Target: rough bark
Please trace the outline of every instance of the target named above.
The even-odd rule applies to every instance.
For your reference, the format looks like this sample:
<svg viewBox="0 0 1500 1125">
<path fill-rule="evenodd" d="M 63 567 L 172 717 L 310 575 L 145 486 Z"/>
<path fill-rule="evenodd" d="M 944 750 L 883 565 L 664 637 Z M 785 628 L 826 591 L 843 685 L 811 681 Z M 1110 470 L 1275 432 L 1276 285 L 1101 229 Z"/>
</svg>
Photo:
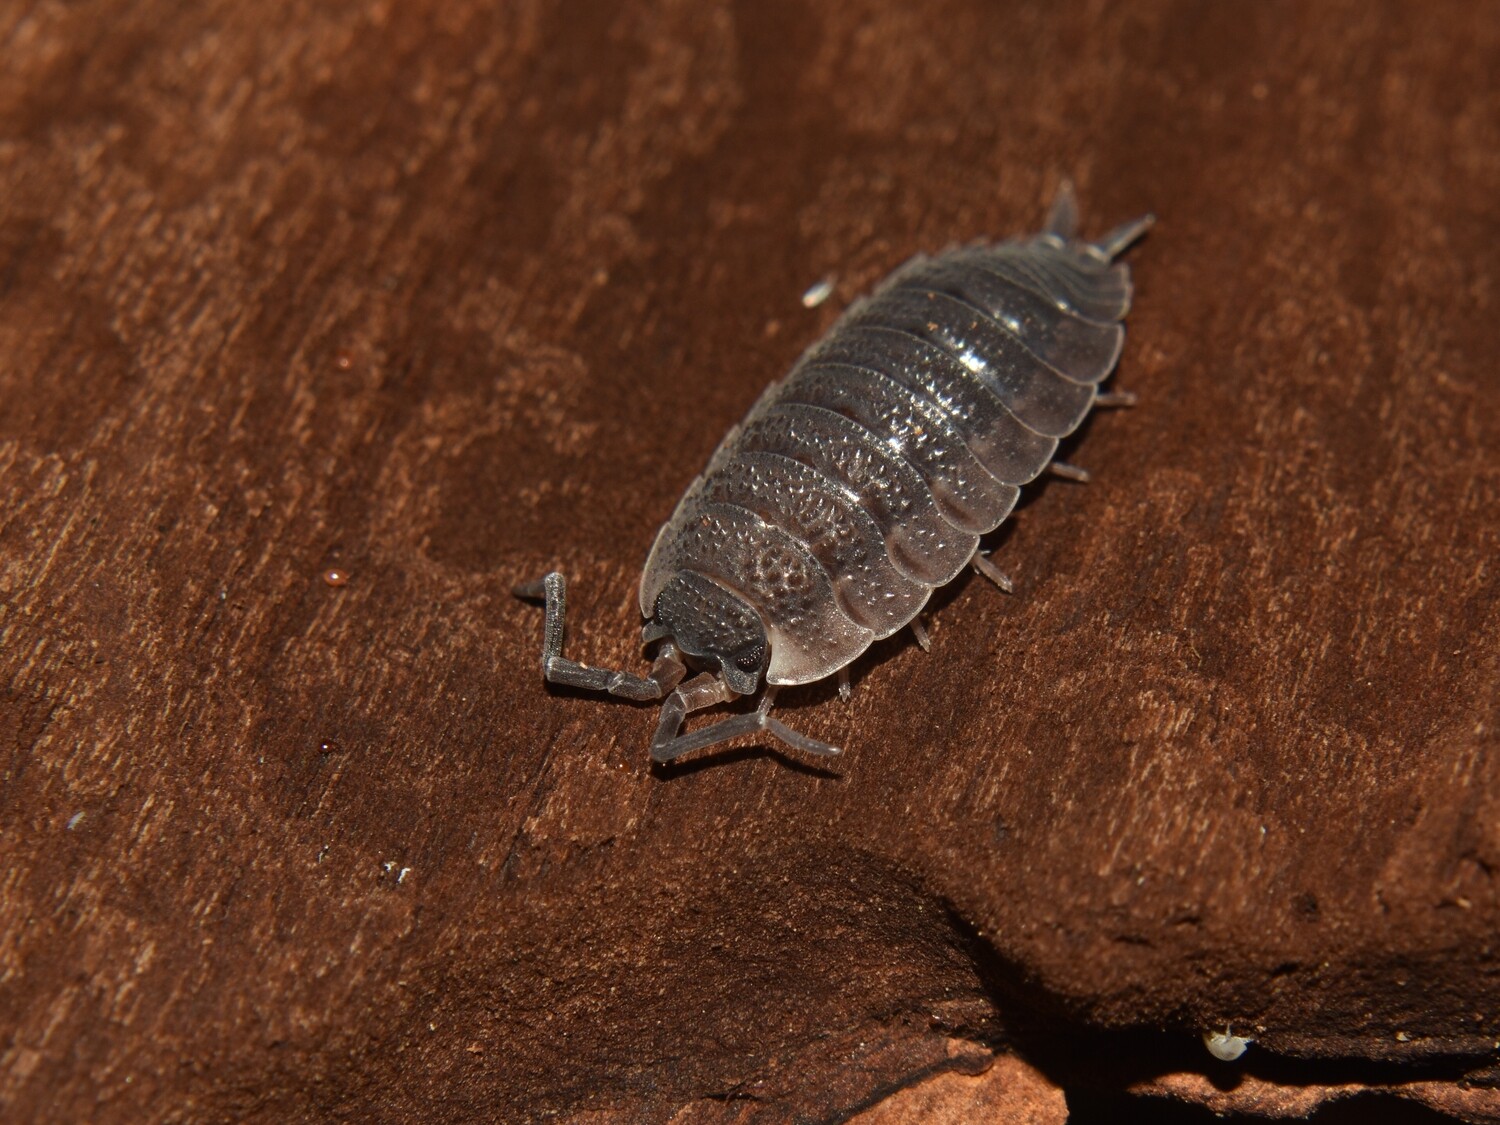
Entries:
<svg viewBox="0 0 1500 1125">
<path fill-rule="evenodd" d="M 1198 1034 L 1228 1024 L 1258 1040 L 1237 1070 L 1268 1086 L 1425 1084 L 1420 1099 L 1475 1120 L 1500 1119 L 1487 1068 L 1500 1041 L 1497 511 L 1500 21 L 1490 5 L 993 4 L 605 2 L 83 3 L 0 6 L 0 1090 L 8 1120 L 845 1120 L 922 1078 L 986 1105 L 1025 1095 L 977 1073 L 1035 1078 L 1035 1120 L 1058 1120 L 1056 1089 L 1144 1090 L 1235 1109 Z M 1074 451 L 1096 482 L 1035 488 L 999 547 L 1018 596 L 964 579 L 937 601 L 930 656 L 903 636 L 860 661 L 848 707 L 825 685 L 783 696 L 796 726 L 848 748 L 830 770 L 748 743 L 668 772 L 647 768 L 650 709 L 543 688 L 536 668 L 542 621 L 509 587 L 558 566 L 573 580 L 569 654 L 643 670 L 633 587 L 655 530 L 726 429 L 852 299 L 912 253 L 1034 228 L 1066 175 L 1095 231 L 1151 209 L 1161 224 L 1134 254 L 1138 292 L 1118 379 L 1142 404 L 1095 419 Z M 799 295 L 827 276 L 835 296 L 809 311 Z"/>
</svg>

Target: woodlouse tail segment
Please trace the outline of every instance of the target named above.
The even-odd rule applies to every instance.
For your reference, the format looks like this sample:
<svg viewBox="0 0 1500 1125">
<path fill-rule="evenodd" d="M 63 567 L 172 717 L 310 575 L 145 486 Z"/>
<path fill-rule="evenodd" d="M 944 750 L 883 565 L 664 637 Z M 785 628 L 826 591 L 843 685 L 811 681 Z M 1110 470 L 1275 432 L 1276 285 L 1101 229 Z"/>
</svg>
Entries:
<svg viewBox="0 0 1500 1125">
<path fill-rule="evenodd" d="M 688 753 L 724 742 L 744 734 L 767 733 L 793 749 L 816 756 L 840 755 L 840 749 L 792 730 L 769 715 L 777 689 L 768 685 L 755 712 L 728 718 L 686 735 L 678 733 L 688 713 L 738 697 L 722 680 L 706 672 L 678 688 L 663 704 L 660 721 L 651 745 L 651 758 L 658 763 L 669 763 Z"/>
<path fill-rule="evenodd" d="M 1146 233 L 1155 224 L 1155 215 L 1148 214 L 1122 224 L 1091 244 L 1108 261 L 1112 261 L 1121 255 Z"/>
<path fill-rule="evenodd" d="M 650 701 L 662 698 L 681 681 L 686 671 L 672 644 L 666 644 L 657 657 L 648 676 L 644 677 L 625 672 L 591 667 L 561 656 L 566 608 L 566 587 L 564 575 L 552 571 L 541 580 L 520 584 L 513 588 L 513 595 L 528 600 L 544 599 L 546 611 L 542 657 L 543 677 L 549 682 L 587 690 L 601 691 L 637 701 Z"/>
<path fill-rule="evenodd" d="M 1044 229 L 1046 233 L 1054 235 L 1066 242 L 1073 240 L 1076 234 L 1079 216 L 1076 196 L 1071 180 L 1064 179 L 1060 182 Z"/>
<path fill-rule="evenodd" d="M 1136 393 L 1128 391 L 1099 392 L 1094 401 L 1094 407 L 1099 408 L 1132 408 L 1137 405 L 1139 400 Z"/>
<path fill-rule="evenodd" d="M 1154 215 L 1148 214 L 1117 226 L 1098 240 L 1082 244 L 1081 248 L 1091 257 L 1097 258 L 1107 264 L 1122 254 L 1151 228 L 1155 221 Z M 1065 179 L 1061 181 L 1043 232 L 1065 243 L 1073 243 L 1077 237 L 1079 213 L 1076 195 L 1070 180 Z"/>
</svg>

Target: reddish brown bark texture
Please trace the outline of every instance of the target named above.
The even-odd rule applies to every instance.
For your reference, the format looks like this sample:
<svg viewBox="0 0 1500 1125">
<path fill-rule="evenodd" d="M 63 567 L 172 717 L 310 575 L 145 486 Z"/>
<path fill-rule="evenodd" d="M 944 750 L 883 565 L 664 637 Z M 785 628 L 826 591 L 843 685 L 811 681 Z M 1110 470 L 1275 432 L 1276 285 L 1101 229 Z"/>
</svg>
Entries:
<svg viewBox="0 0 1500 1125">
<path fill-rule="evenodd" d="M 110 1120 L 843 1120 L 925 1074 L 979 1071 L 998 1049 L 1041 1067 L 1034 1120 L 1058 1120 L 1055 1087 L 1091 1082 L 1219 1099 L 1237 1072 L 1267 1083 L 1423 1081 L 1471 1119 L 1497 1113 L 1483 1076 L 1500 1036 L 1497 538 L 1500 316 L 1500 21 L 1493 6 L 971 3 L 359 3 L 91 2 L 0 7 L 0 639 L 0 1099 L 7 1119 Z M 937 606 L 931 655 L 900 637 L 860 662 L 849 707 L 822 686 L 785 697 L 794 725 L 848 748 L 827 773 L 750 744 L 665 774 L 647 768 L 650 709 L 543 689 L 536 666 L 542 616 L 507 591 L 557 565 L 573 578 L 572 654 L 641 669 L 633 588 L 653 533 L 727 427 L 852 298 L 913 252 L 1035 228 L 1060 177 L 1076 179 L 1090 231 L 1153 209 L 1161 224 L 1134 256 L 1139 292 L 1118 380 L 1142 405 L 1095 419 L 1074 455 L 1096 483 L 1046 485 L 1000 545 L 1017 597 L 965 580 Z M 1259 1040 L 1237 1069 L 1212 1063 L 1197 1035 L 1227 1022 Z M 975 1088 L 975 1106 L 1006 1105 L 1017 1089 L 958 1077 L 901 1105 Z M 809 312 L 799 294 L 828 275 L 836 295 Z"/>
</svg>

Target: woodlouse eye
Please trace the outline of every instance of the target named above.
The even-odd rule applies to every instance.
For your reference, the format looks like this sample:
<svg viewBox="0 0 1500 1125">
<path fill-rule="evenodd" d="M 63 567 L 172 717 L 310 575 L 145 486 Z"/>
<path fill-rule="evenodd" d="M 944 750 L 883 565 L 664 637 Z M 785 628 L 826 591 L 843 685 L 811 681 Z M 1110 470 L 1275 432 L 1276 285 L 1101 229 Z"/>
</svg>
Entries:
<svg viewBox="0 0 1500 1125">
<path fill-rule="evenodd" d="M 761 646 L 756 646 L 752 649 L 743 651 L 735 656 L 733 660 L 734 665 L 742 672 L 751 673 L 759 669 L 763 656 L 763 650 Z"/>
</svg>

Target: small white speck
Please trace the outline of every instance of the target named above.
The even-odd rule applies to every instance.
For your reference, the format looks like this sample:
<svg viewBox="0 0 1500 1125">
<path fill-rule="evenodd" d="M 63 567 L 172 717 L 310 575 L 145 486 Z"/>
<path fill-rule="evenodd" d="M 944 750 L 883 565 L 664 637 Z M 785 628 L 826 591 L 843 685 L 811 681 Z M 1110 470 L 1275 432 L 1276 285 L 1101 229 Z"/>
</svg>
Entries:
<svg viewBox="0 0 1500 1125">
<path fill-rule="evenodd" d="M 408 873 L 411 871 L 411 867 L 404 867 L 400 869 L 397 878 L 398 884 L 403 882 Z"/>
<path fill-rule="evenodd" d="M 396 865 L 394 861 L 386 861 L 381 864 L 383 869 L 386 873 L 390 873 L 394 869 Z"/>
<path fill-rule="evenodd" d="M 983 372 L 987 367 L 985 360 L 972 350 L 968 349 L 958 354 L 959 360 L 970 370 L 976 373 Z"/>
<path fill-rule="evenodd" d="M 76 828 L 85 816 L 85 812 L 79 811 L 72 815 L 66 822 L 66 829 L 70 831 Z"/>
<path fill-rule="evenodd" d="M 815 308 L 825 302 L 834 291 L 836 280 L 834 276 L 828 276 L 811 285 L 803 294 L 801 300 L 804 307 L 810 309 Z"/>
</svg>

